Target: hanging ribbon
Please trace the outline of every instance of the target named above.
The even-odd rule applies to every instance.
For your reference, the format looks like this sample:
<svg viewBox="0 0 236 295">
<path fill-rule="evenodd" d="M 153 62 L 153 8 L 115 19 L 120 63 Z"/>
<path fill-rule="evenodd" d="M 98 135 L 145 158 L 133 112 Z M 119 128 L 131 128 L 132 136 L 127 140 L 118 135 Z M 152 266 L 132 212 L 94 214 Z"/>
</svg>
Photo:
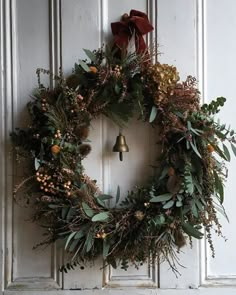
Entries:
<svg viewBox="0 0 236 295">
<path fill-rule="evenodd" d="M 111 23 L 111 26 L 112 32 L 114 36 L 114 42 L 117 47 L 121 49 L 126 48 L 127 48 L 129 41 L 131 38 L 134 33 L 135 35 L 135 42 L 136 52 L 139 53 L 143 53 L 146 49 L 146 44 L 144 39 L 143 36 L 144 35 L 153 30 L 153 26 L 150 23 L 148 17 L 145 13 L 135 10 L 131 10 L 130 15 L 126 14 L 122 15 L 121 21 L 117 22 Z"/>
</svg>

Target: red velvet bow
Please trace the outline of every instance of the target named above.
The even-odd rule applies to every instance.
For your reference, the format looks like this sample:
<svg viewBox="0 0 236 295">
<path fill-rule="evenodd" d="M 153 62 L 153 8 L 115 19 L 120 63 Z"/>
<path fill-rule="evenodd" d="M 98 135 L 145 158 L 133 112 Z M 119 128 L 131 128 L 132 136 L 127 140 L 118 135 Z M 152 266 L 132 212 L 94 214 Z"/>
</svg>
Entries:
<svg viewBox="0 0 236 295">
<path fill-rule="evenodd" d="M 130 17 L 128 14 L 124 14 L 121 20 L 122 21 L 111 23 L 111 26 L 112 32 L 115 38 L 114 42 L 120 49 L 127 48 L 128 43 L 134 31 L 135 31 L 135 41 L 136 49 L 137 53 L 141 53 L 145 51 L 146 47 L 146 44 L 144 40 L 143 35 L 144 35 L 153 30 L 153 26 L 150 23 L 146 14 L 142 12 L 135 10 L 131 10 L 130 13 Z"/>
</svg>

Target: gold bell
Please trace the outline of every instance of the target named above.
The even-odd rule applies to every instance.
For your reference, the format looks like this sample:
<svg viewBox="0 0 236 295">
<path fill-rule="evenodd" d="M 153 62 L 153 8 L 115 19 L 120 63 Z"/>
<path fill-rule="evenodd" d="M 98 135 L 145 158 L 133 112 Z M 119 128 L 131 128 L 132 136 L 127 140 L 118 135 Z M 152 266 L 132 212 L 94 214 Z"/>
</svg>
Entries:
<svg viewBox="0 0 236 295">
<path fill-rule="evenodd" d="M 123 161 L 123 154 L 121 153 L 125 152 L 129 152 L 129 148 L 127 144 L 126 143 L 125 136 L 123 136 L 120 132 L 118 137 L 117 135 L 116 142 L 113 148 L 113 152 L 119 152 L 119 157 L 120 161 Z"/>
</svg>

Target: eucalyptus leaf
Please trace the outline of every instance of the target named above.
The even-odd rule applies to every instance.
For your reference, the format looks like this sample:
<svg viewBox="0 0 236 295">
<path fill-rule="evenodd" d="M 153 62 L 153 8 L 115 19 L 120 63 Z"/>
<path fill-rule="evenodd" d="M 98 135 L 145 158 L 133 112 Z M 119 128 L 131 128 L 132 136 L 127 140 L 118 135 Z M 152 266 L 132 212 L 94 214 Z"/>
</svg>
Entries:
<svg viewBox="0 0 236 295">
<path fill-rule="evenodd" d="M 76 234 L 76 232 L 72 232 L 68 237 L 65 245 L 65 250 L 66 250 L 70 242 Z"/>
<path fill-rule="evenodd" d="M 49 204 L 48 207 L 52 209 L 56 209 L 61 208 L 61 206 L 53 204 Z"/>
<path fill-rule="evenodd" d="M 84 246 L 86 248 L 86 252 L 89 252 L 91 249 L 94 243 L 94 232 L 91 230 L 90 230 L 87 236 Z"/>
<path fill-rule="evenodd" d="M 69 248 L 69 252 L 73 252 L 79 242 L 79 240 L 76 240 L 74 239 L 71 244 Z"/>
<path fill-rule="evenodd" d="M 85 213 L 88 217 L 93 217 L 95 213 L 94 213 L 93 209 L 90 208 L 87 204 L 88 203 L 82 202 L 82 206 Z"/>
<path fill-rule="evenodd" d="M 230 158 L 230 153 L 227 147 L 223 142 L 222 144 L 224 153 L 228 161 L 230 161 L 231 157 Z"/>
<path fill-rule="evenodd" d="M 105 260 L 109 252 L 110 246 L 109 240 L 105 239 L 103 241 L 103 257 Z"/>
<path fill-rule="evenodd" d="M 224 200 L 224 189 L 222 181 L 218 175 L 216 171 L 213 171 L 214 178 L 215 182 L 215 187 L 217 192 L 218 192 L 220 199 L 220 203 L 222 204 Z"/>
<path fill-rule="evenodd" d="M 173 207 L 173 206 L 175 202 L 172 200 L 168 201 L 163 207 L 163 209 L 168 209 L 172 207 Z"/>
<path fill-rule="evenodd" d="M 96 62 L 96 55 L 91 51 L 87 49 L 83 49 L 83 50 L 88 57 L 92 62 Z"/>
<path fill-rule="evenodd" d="M 114 89 L 116 94 L 119 94 L 121 89 L 119 85 L 117 84 L 115 84 L 115 88 Z"/>
<path fill-rule="evenodd" d="M 191 141 L 190 140 L 190 144 L 192 148 L 196 154 L 197 155 L 201 158 L 202 158 L 201 155 L 198 150 L 196 144 L 195 144 Z"/>
<path fill-rule="evenodd" d="M 104 208 L 106 207 L 106 206 L 105 202 L 98 198 L 96 198 L 96 202 L 101 206 Z"/>
<path fill-rule="evenodd" d="M 159 178 L 159 180 L 160 180 L 164 179 L 167 175 L 168 174 L 169 166 L 165 166 L 167 167 L 163 167 L 165 168 L 163 169 L 161 174 Z"/>
<path fill-rule="evenodd" d="M 113 198 L 113 196 L 106 194 L 102 194 L 97 197 L 97 198 L 104 201 L 104 200 L 108 200 Z"/>
<path fill-rule="evenodd" d="M 187 126 L 188 130 L 191 130 L 192 126 L 190 121 L 187 121 Z"/>
<path fill-rule="evenodd" d="M 108 217 L 109 219 L 109 214 L 106 212 L 102 212 L 97 214 L 92 217 L 92 221 L 95 222 L 99 221 L 102 222 L 107 221 Z"/>
<path fill-rule="evenodd" d="M 164 194 L 158 196 L 154 196 L 154 197 L 150 199 L 150 202 L 161 202 L 168 201 L 172 198 L 172 194 L 168 193 Z"/>
<path fill-rule="evenodd" d="M 236 156 L 236 148 L 234 144 L 232 142 L 231 144 L 231 148 L 235 156 Z"/>
<path fill-rule="evenodd" d="M 41 164 L 39 159 L 37 158 L 35 158 L 34 164 L 36 172 L 38 170 Z"/>
<path fill-rule="evenodd" d="M 154 221 L 155 221 L 155 224 L 160 225 L 164 224 L 165 220 L 165 216 L 161 214 L 162 215 L 157 216 Z"/>
<path fill-rule="evenodd" d="M 152 123 L 155 119 L 157 114 L 157 110 L 156 106 L 153 106 L 150 114 L 149 122 Z"/>
<path fill-rule="evenodd" d="M 213 147 L 218 155 L 225 160 L 228 161 L 228 160 L 223 151 L 216 145 L 212 143 L 210 143 Z"/>
<path fill-rule="evenodd" d="M 182 207 L 183 205 L 182 201 L 177 201 L 176 203 L 176 207 Z"/>
<path fill-rule="evenodd" d="M 195 230 L 194 226 L 189 223 L 182 223 L 182 227 L 185 233 L 198 239 L 201 239 L 203 237 L 203 233 L 202 233 L 196 229 Z"/>
<path fill-rule="evenodd" d="M 117 187 L 116 200 L 116 204 L 118 204 L 120 199 L 120 186 Z"/>
<path fill-rule="evenodd" d="M 76 232 L 76 235 L 74 237 L 75 240 L 78 240 L 85 236 L 86 232 L 86 230 L 85 232 L 82 228 L 80 231 Z"/>
<path fill-rule="evenodd" d="M 82 68 L 87 72 L 90 72 L 90 68 L 89 67 L 84 61 L 80 60 L 79 59 L 79 63 Z"/>
<path fill-rule="evenodd" d="M 64 221 L 65 220 L 67 213 L 70 209 L 68 208 L 70 207 L 63 207 L 61 213 L 61 217 Z"/>
<path fill-rule="evenodd" d="M 198 218 L 198 212 L 195 202 L 193 201 L 191 206 L 191 210 L 194 216 L 194 217 Z"/>
</svg>

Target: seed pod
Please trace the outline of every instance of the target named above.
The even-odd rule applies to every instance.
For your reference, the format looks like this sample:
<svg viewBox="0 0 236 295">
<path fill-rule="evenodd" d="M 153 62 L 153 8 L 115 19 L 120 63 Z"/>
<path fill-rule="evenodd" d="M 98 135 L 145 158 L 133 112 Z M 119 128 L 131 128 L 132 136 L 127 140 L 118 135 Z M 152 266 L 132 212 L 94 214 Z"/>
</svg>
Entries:
<svg viewBox="0 0 236 295">
<path fill-rule="evenodd" d="M 91 151 L 91 146 L 88 144 L 81 144 L 79 147 L 79 151 L 82 156 L 82 157 L 86 157 Z"/>
<path fill-rule="evenodd" d="M 67 86 L 71 88 L 76 88 L 79 84 L 79 79 L 77 75 L 73 74 L 69 76 L 66 81 Z"/>
<path fill-rule="evenodd" d="M 82 126 L 80 127 L 79 127 L 74 130 L 74 134 L 79 137 L 80 140 L 83 141 L 88 137 L 89 133 L 89 127 L 87 126 Z"/>
<path fill-rule="evenodd" d="M 144 219 L 145 215 L 142 211 L 138 210 L 136 212 L 135 210 L 134 216 L 135 216 L 137 220 L 142 221 Z"/>
</svg>

